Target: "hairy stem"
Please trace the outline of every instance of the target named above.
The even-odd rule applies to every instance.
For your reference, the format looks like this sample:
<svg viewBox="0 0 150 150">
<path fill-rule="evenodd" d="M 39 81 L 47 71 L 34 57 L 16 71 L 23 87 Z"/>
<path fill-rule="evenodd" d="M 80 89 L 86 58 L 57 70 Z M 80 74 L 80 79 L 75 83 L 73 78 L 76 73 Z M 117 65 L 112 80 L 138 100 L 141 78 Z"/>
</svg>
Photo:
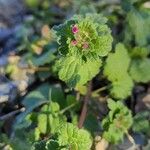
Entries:
<svg viewBox="0 0 150 150">
<path fill-rule="evenodd" d="M 83 105 L 81 114 L 79 120 L 78 127 L 81 128 L 82 128 L 83 125 L 86 117 L 87 111 L 87 107 L 89 99 L 91 95 L 92 83 L 92 81 L 90 81 L 88 85 L 88 88 L 87 93 L 84 99 L 84 104 Z"/>
</svg>

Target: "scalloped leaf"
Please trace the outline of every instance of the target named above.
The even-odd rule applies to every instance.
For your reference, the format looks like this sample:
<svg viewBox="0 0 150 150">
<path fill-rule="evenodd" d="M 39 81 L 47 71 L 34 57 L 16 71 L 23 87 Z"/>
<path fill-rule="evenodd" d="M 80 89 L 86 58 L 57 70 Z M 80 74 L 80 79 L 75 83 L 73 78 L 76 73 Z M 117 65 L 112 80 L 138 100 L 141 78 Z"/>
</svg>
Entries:
<svg viewBox="0 0 150 150">
<path fill-rule="evenodd" d="M 60 118 L 58 114 L 59 108 L 59 107 L 58 103 L 54 102 L 51 101 L 49 105 L 45 105 L 41 108 L 41 112 L 37 117 L 38 124 L 37 125 L 40 132 L 40 133 L 45 134 L 46 134 L 50 131 L 51 133 L 55 133 L 56 129 L 59 125 L 60 121 Z"/>
<path fill-rule="evenodd" d="M 122 78 L 118 80 L 112 82 L 112 88 L 110 90 L 112 96 L 118 99 L 123 99 L 127 97 L 131 94 L 133 86 L 134 86 L 133 80 L 132 79 L 128 74 L 124 74 L 124 76 L 122 76 Z"/>
<path fill-rule="evenodd" d="M 76 150 L 90 150 L 92 145 L 92 142 L 90 134 L 85 130 L 81 129 L 79 129 L 75 126 L 73 124 L 67 123 L 68 124 L 63 124 L 62 127 L 60 127 L 58 135 L 58 142 L 60 146 L 66 146 L 69 148 L 67 149 Z"/>
<path fill-rule="evenodd" d="M 148 47 L 136 47 L 132 49 L 130 53 L 131 57 L 134 58 L 143 58 L 147 57 L 150 53 L 150 48 Z"/>
<path fill-rule="evenodd" d="M 128 69 L 130 64 L 130 58 L 128 52 L 125 48 L 123 44 L 120 43 L 116 45 L 116 49 L 114 53 L 110 53 L 106 61 L 106 65 L 104 67 L 104 74 L 108 79 L 108 80 L 112 82 L 112 88 L 110 90 L 111 95 L 115 98 L 119 99 L 123 99 L 130 95 L 133 87 L 133 83 L 132 79 L 129 75 L 128 73 Z"/>
<path fill-rule="evenodd" d="M 115 144 L 121 141 L 122 140 L 124 135 L 131 126 L 133 122 L 133 121 L 132 117 L 131 112 L 128 108 L 124 106 L 124 104 L 119 101 L 116 102 L 111 99 L 108 99 L 108 106 L 110 110 L 108 116 L 103 119 L 102 124 L 104 130 L 103 137 L 108 141 Z"/>
<path fill-rule="evenodd" d="M 150 114 L 150 112 L 148 111 L 145 111 L 137 113 L 134 117 L 134 123 L 132 127 L 133 131 L 135 132 L 139 132 L 140 134 L 140 132 L 144 133 L 148 135 L 150 135 L 150 131 L 149 133 L 150 127 L 150 122 L 148 118 L 149 118 Z"/>
<path fill-rule="evenodd" d="M 86 60 L 83 60 L 80 55 L 79 57 L 76 56 L 72 56 L 64 57 L 59 60 L 56 65 L 58 67 L 59 73 L 59 78 L 67 83 L 71 86 L 81 85 L 85 84 L 85 83 L 93 78 L 99 71 L 100 66 L 101 68 L 101 61 L 98 56 L 94 55 L 88 55 L 90 56 L 86 57 Z"/>
<path fill-rule="evenodd" d="M 142 59 L 134 59 L 131 64 L 130 70 L 130 74 L 133 80 L 137 82 L 140 82 L 145 83 L 150 81 L 150 68 L 149 70 L 150 66 L 150 59 L 146 58 Z"/>
<path fill-rule="evenodd" d="M 73 34 L 71 34 L 71 26 L 76 23 L 75 22 L 74 20 L 68 20 L 70 21 L 66 21 L 65 23 L 58 26 L 54 26 L 53 28 L 57 37 L 57 41 L 59 45 L 59 51 L 60 53 L 65 55 L 66 54 L 68 53 L 68 44 L 65 42 L 69 39 L 67 38 L 73 38 Z"/>
<path fill-rule="evenodd" d="M 48 140 L 48 142 L 46 144 L 46 150 L 60 150 L 59 145 L 59 143 L 57 141 L 53 140 Z"/>
<path fill-rule="evenodd" d="M 78 41 L 77 49 L 79 50 L 79 54 L 82 55 L 83 53 L 85 54 L 88 52 L 94 52 L 98 55 L 104 57 L 102 56 L 106 56 L 111 49 L 112 48 L 112 44 L 113 38 L 112 40 L 111 32 L 107 25 L 106 26 L 107 19 L 100 14 L 86 14 L 85 16 L 83 15 L 78 15 L 74 16 L 68 21 L 61 25 L 57 26 L 56 26 L 53 28 L 56 34 L 59 46 L 59 49 L 63 55 L 64 54 L 72 53 L 71 47 L 75 47 L 71 45 L 71 41 L 74 40 Z M 79 31 L 77 34 L 72 33 L 72 29 L 73 25 L 75 25 L 78 27 Z M 83 44 L 84 42 L 88 43 L 89 46 L 87 50 L 85 51 L 84 52 Z"/>
<path fill-rule="evenodd" d="M 125 72 L 126 74 L 129 67 L 130 62 L 130 58 L 128 52 L 125 48 L 123 44 L 120 43 L 116 45 L 115 51 L 114 53 L 110 53 L 108 56 L 107 60 L 106 61 L 106 65 L 104 67 L 104 75 L 107 76 L 110 81 L 116 81 L 116 80 L 124 75 Z"/>
<path fill-rule="evenodd" d="M 148 44 L 150 42 L 148 42 L 150 35 L 149 37 L 150 29 L 150 13 L 147 11 L 138 10 L 134 8 L 132 8 L 130 12 L 128 14 L 127 19 L 129 26 L 131 33 L 133 34 L 135 39 L 135 43 L 140 46 L 144 46 Z"/>
<path fill-rule="evenodd" d="M 44 139 L 43 141 L 39 141 L 34 143 L 31 149 L 32 150 L 46 150 L 45 146 L 46 148 L 46 141 Z"/>
</svg>

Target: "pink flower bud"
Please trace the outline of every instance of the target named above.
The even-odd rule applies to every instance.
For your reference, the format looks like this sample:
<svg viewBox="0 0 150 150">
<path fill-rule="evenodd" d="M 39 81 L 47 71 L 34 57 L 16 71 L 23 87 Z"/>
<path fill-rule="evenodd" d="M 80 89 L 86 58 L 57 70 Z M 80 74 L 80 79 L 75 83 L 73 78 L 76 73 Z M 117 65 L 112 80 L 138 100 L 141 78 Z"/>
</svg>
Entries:
<svg viewBox="0 0 150 150">
<path fill-rule="evenodd" d="M 77 45 L 77 41 L 76 40 L 72 40 L 71 43 L 74 47 L 75 46 Z"/>
<path fill-rule="evenodd" d="M 88 42 L 84 42 L 83 46 L 82 47 L 83 49 L 87 49 L 89 46 Z"/>
<path fill-rule="evenodd" d="M 72 31 L 74 34 L 78 32 L 79 30 L 77 26 L 78 25 L 74 25 L 72 28 Z"/>
</svg>

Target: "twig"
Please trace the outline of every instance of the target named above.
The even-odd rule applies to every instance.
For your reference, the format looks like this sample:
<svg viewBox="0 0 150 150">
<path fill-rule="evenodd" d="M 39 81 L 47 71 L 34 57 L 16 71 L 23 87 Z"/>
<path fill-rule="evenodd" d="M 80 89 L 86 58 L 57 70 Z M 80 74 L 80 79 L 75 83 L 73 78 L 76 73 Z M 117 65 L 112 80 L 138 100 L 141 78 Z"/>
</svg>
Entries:
<svg viewBox="0 0 150 150">
<path fill-rule="evenodd" d="M 22 108 L 18 110 L 13 111 L 7 114 L 0 117 L 0 121 L 3 121 L 15 115 L 20 112 L 24 112 L 25 110 L 24 106 L 23 108 Z"/>
<path fill-rule="evenodd" d="M 87 93 L 84 99 L 84 102 L 81 114 L 79 120 L 78 127 L 81 128 L 82 128 L 83 125 L 86 117 L 87 111 L 87 109 L 88 101 L 91 95 L 92 83 L 92 81 L 90 81 L 88 85 L 88 88 Z"/>
</svg>

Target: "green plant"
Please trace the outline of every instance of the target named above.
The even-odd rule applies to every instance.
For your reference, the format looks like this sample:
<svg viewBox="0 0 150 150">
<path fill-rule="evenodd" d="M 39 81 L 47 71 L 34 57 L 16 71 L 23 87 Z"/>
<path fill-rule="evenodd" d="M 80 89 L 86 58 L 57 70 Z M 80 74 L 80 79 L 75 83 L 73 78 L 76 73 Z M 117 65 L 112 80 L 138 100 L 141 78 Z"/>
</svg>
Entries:
<svg viewBox="0 0 150 150">
<path fill-rule="evenodd" d="M 106 24 L 107 19 L 100 15 L 96 14 L 88 14 L 85 16 L 81 16 L 83 15 L 73 17 L 68 21 L 63 24 L 56 27 L 54 27 L 58 41 L 59 45 L 59 51 L 62 55 L 62 57 L 57 61 L 56 65 L 59 71 L 58 74 L 59 74 L 59 78 L 64 81 L 70 86 L 83 85 L 87 83 L 87 81 L 91 80 L 97 73 L 98 75 L 99 70 L 102 65 L 102 60 L 99 58 L 101 58 L 108 55 L 108 54 L 111 49 L 112 41 L 112 37 L 110 33 L 110 30 Z"/>
<path fill-rule="evenodd" d="M 114 143 L 118 143 L 119 141 L 123 140 L 123 136 L 128 133 L 128 130 L 131 126 L 133 122 L 132 115 L 131 116 L 131 111 L 126 107 L 125 107 L 123 103 L 118 101 L 119 102 L 115 102 L 111 99 L 108 99 L 108 108 L 110 109 L 109 113 L 107 117 L 103 119 L 102 125 L 104 130 L 103 137 L 110 142 Z"/>
<path fill-rule="evenodd" d="M 70 149 L 75 150 L 81 150 L 85 149 L 86 150 L 90 150 L 92 143 L 90 135 L 86 130 L 80 129 L 79 129 L 73 125 L 68 123 L 69 124 L 62 124 L 58 129 L 57 134 L 56 132 L 56 137 L 54 139 L 50 139 L 43 141 L 35 143 L 33 147 L 33 150 L 39 149 L 40 146 L 40 149 L 47 150 L 53 149 L 58 150 L 66 150 Z"/>
<path fill-rule="evenodd" d="M 27 5 L 30 7 L 31 14 L 33 18 L 25 21 L 22 30 L 17 36 L 21 38 L 16 56 L 9 56 L 5 71 L 8 77 L 16 82 L 24 80 L 29 88 L 24 89 L 14 103 L 14 107 L 4 103 L 0 108 L 0 112 L 3 112 L 4 116 L 0 117 L 2 121 L 0 133 L 0 149 L 17 150 L 23 149 L 24 150 L 85 150 L 96 149 L 96 143 L 101 144 L 104 139 L 114 146 L 121 143 L 126 137 L 135 145 L 136 141 L 131 137 L 132 133 L 139 133 L 146 138 L 150 136 L 148 132 L 150 127 L 149 118 L 149 111 L 141 112 L 137 112 L 138 102 L 142 101 L 140 96 L 147 93 L 149 88 L 150 74 L 149 67 L 150 69 L 150 46 L 150 27 L 150 11 L 145 6 L 145 0 L 126 0 L 115 3 L 111 1 L 103 1 L 83 0 L 79 1 L 61 0 L 44 1 L 26 0 Z M 6 137 L 7 127 L 5 124 L 9 121 L 9 116 L 14 116 L 14 121 L 10 138 Z M 10 113 L 5 115 L 5 111 L 8 111 L 9 107 L 13 107 Z M 101 140 L 93 140 L 96 136 L 100 136 Z M 149 109 L 149 105 L 145 105 L 144 109 Z M 137 94 L 142 89 L 143 93 Z"/>
</svg>

